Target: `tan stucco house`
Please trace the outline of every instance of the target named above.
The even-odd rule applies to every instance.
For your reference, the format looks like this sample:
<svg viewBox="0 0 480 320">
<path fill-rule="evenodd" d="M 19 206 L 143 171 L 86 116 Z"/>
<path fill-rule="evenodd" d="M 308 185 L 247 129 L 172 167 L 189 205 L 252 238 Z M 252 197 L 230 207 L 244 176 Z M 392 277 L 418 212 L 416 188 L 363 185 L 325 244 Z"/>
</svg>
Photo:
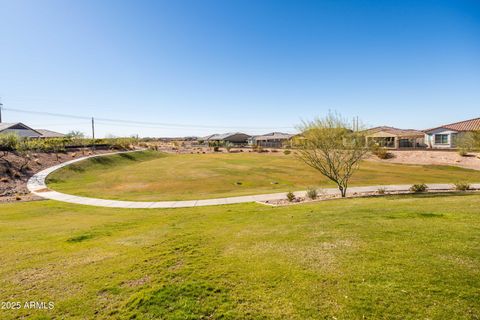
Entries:
<svg viewBox="0 0 480 320">
<path fill-rule="evenodd" d="M 426 146 L 424 142 L 424 134 L 422 131 L 411 129 L 402 129 L 386 126 L 380 126 L 369 129 L 365 131 L 365 136 L 368 143 L 375 143 L 380 146 L 392 149 L 413 148 L 425 148 Z"/>
</svg>

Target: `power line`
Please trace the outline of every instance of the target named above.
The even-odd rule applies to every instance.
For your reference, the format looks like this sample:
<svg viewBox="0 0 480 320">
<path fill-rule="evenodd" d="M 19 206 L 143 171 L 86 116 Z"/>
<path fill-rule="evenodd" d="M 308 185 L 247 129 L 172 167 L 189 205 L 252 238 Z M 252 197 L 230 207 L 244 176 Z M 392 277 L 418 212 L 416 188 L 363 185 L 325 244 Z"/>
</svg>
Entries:
<svg viewBox="0 0 480 320">
<path fill-rule="evenodd" d="M 138 121 L 117 119 L 105 118 L 99 118 L 95 117 L 95 121 L 100 121 L 105 122 L 127 124 L 145 125 L 158 127 L 179 128 L 196 128 L 219 129 L 230 129 L 234 128 L 241 129 L 284 129 L 293 129 L 295 128 L 290 126 L 274 127 L 266 127 L 244 126 L 227 126 L 205 125 L 186 124 L 170 123 L 154 122 Z M 13 108 L 1 108 L 4 110 L 14 112 L 58 117 L 78 119 L 91 120 L 91 117 L 66 114 L 37 111 L 21 109 Z"/>
<path fill-rule="evenodd" d="M 29 127 L 38 128 L 54 126 L 65 126 L 84 125 L 89 123 L 87 122 L 80 122 L 70 123 L 66 122 L 68 123 L 48 123 L 36 124 L 28 123 L 28 125 Z"/>
</svg>

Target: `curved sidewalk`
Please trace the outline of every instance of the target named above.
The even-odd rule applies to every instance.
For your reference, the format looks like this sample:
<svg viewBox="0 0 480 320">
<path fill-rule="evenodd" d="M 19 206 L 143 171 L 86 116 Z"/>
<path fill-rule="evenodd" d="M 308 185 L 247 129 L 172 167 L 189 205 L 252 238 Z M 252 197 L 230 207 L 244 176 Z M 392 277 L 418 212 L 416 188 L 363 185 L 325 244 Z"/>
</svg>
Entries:
<svg viewBox="0 0 480 320">
<path fill-rule="evenodd" d="M 43 170 L 37 173 L 28 180 L 27 187 L 29 191 L 38 196 L 47 199 L 76 204 L 104 207 L 123 208 L 169 208 L 192 207 L 230 204 L 279 200 L 286 198 L 286 192 L 268 194 L 232 197 L 212 199 L 177 201 L 163 201 L 153 202 L 133 201 L 111 200 L 77 196 L 58 192 L 48 189 L 45 181 L 47 176 L 53 172 L 61 168 L 80 161 L 95 157 L 126 153 L 124 152 L 114 152 L 105 154 L 88 156 L 76 159 L 59 164 Z M 411 185 L 378 185 L 376 186 L 350 187 L 347 193 L 349 195 L 356 193 L 374 192 L 381 188 L 388 192 L 404 192 L 408 191 Z M 430 191 L 441 191 L 452 190 L 455 186 L 452 184 L 429 184 L 428 186 Z M 338 194 L 339 190 L 336 188 L 321 189 L 324 194 Z M 307 191 L 298 191 L 293 193 L 298 197 L 304 197 Z M 472 184 L 472 187 L 476 189 L 480 188 L 480 184 Z M 136 151 L 126 151 L 130 153 Z"/>
</svg>

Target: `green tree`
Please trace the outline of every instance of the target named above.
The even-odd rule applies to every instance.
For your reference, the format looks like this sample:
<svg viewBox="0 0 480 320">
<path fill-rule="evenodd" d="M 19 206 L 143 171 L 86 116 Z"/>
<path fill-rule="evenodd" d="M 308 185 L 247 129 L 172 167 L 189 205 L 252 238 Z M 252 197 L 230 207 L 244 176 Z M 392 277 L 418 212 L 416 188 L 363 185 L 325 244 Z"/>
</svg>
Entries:
<svg viewBox="0 0 480 320">
<path fill-rule="evenodd" d="M 78 131 L 73 130 L 66 134 L 66 137 L 74 139 L 83 139 L 85 136 L 84 132 Z"/>
<path fill-rule="evenodd" d="M 480 149 L 480 130 L 477 131 L 469 132 L 459 134 L 458 138 L 457 139 L 457 147 L 460 155 L 465 155 L 469 152 Z"/>
<path fill-rule="evenodd" d="M 294 141 L 294 145 L 298 148 L 297 157 L 309 166 L 317 170 L 324 176 L 336 183 L 341 193 L 342 198 L 346 196 L 349 180 L 369 151 L 368 147 L 365 143 L 365 137 L 361 131 L 356 131 L 349 127 L 349 122 L 344 120 L 341 116 L 335 113 L 329 113 L 326 117 L 303 123 L 300 127 L 302 135 Z"/>
</svg>

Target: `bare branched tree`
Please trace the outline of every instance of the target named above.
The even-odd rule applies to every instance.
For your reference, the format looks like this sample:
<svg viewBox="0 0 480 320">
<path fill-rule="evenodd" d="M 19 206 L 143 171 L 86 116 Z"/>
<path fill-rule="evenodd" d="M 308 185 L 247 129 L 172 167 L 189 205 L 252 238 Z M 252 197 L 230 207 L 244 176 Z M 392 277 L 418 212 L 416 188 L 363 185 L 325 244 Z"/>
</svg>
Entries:
<svg viewBox="0 0 480 320">
<path fill-rule="evenodd" d="M 329 113 L 325 118 L 318 118 L 309 122 L 304 122 L 300 129 L 302 133 L 300 137 L 294 141 L 295 147 L 298 148 L 297 157 L 309 166 L 317 170 L 324 176 L 336 183 L 341 193 L 342 198 L 346 196 L 349 180 L 364 158 L 369 150 L 364 136 L 358 128 L 353 129 L 341 116 L 335 113 Z"/>
</svg>

